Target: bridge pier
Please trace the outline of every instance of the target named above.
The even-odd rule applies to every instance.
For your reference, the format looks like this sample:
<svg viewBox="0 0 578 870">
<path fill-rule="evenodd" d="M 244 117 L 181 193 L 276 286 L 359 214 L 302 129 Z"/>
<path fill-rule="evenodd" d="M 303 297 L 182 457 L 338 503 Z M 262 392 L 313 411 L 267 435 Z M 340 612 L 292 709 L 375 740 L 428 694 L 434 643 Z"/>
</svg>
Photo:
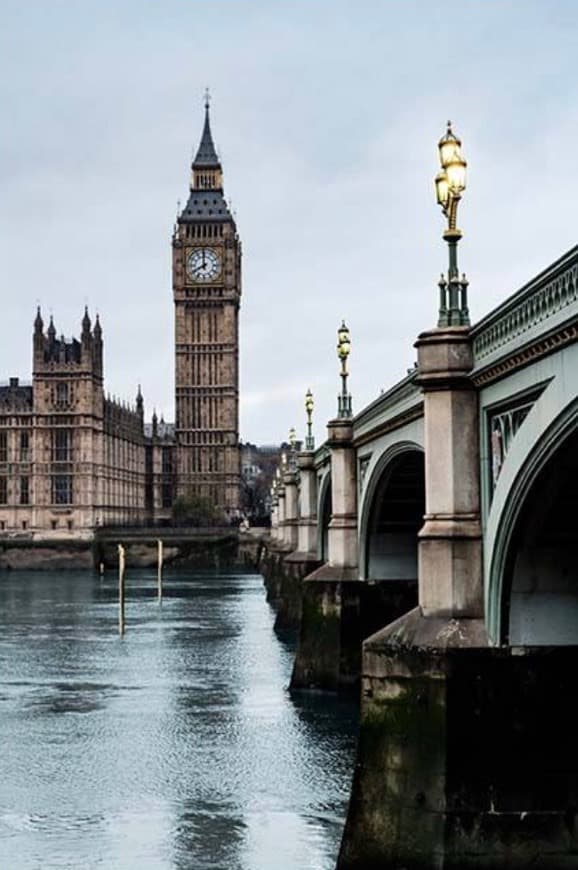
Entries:
<svg viewBox="0 0 578 870">
<path fill-rule="evenodd" d="M 426 517 L 419 535 L 419 606 L 365 641 L 363 648 L 360 745 L 351 802 L 338 866 L 340 870 L 369 870 L 378 866 L 439 868 L 450 866 L 447 861 L 452 849 L 461 787 L 458 771 L 450 770 L 453 748 L 448 739 L 464 716 L 464 703 L 458 690 L 466 673 L 475 681 L 484 677 L 479 655 L 487 652 L 487 637 L 483 619 L 477 399 L 469 377 L 473 362 L 471 342 L 468 327 L 452 327 L 423 333 L 418 340 L 419 381 L 424 393 Z M 469 866 L 460 851 L 459 862 L 451 866 Z M 452 774 L 455 778 L 455 792 L 449 787 Z"/>
<path fill-rule="evenodd" d="M 423 617 L 418 608 L 364 643 L 363 682 L 360 749 L 351 801 L 337 870 L 376 870 L 380 868 L 504 868 L 539 867 L 552 870 L 578 866 L 578 843 L 576 811 L 577 756 L 575 747 L 578 719 L 573 697 L 578 648 L 488 648 L 482 620 Z"/>
<path fill-rule="evenodd" d="M 361 625 L 361 603 L 362 585 L 358 578 L 357 537 L 357 492 L 356 463 L 352 421 L 350 417 L 331 420 L 328 425 L 328 443 L 331 459 L 332 507 L 328 538 L 328 562 L 306 577 L 302 585 L 302 614 L 298 647 L 290 686 L 295 689 L 310 688 L 335 690 L 355 685 L 359 678 L 362 634 Z"/>
<path fill-rule="evenodd" d="M 299 470 L 299 479 L 298 496 L 295 507 L 295 534 L 296 546 L 284 558 L 279 606 L 275 624 L 277 628 L 299 626 L 302 615 L 302 589 L 303 579 L 319 566 L 320 560 L 317 554 L 317 523 L 316 512 L 317 500 L 316 471 L 314 461 L 314 454 L 311 450 L 298 453 L 297 462 Z"/>
</svg>

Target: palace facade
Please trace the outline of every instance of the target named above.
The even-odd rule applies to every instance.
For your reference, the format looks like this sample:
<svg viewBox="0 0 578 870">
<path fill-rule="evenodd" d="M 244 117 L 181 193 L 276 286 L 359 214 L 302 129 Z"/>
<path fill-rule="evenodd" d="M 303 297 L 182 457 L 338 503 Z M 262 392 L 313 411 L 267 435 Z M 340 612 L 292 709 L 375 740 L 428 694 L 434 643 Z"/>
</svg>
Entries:
<svg viewBox="0 0 578 870">
<path fill-rule="evenodd" d="M 241 291 L 241 249 L 235 223 L 224 198 L 221 165 L 213 143 L 207 100 L 201 142 L 193 162 L 188 202 L 177 218 L 172 237 L 175 320 L 175 425 L 153 417 L 145 424 L 143 396 L 139 385 L 134 402 L 113 400 L 104 393 L 103 334 L 98 316 L 93 324 L 85 309 L 79 338 L 58 337 L 52 316 L 46 330 L 39 307 L 34 323 L 32 383 L 24 383 L 14 377 L 0 387 L 0 535 L 91 537 L 96 527 L 169 521 L 174 499 L 197 495 L 207 498 L 231 520 L 240 514 L 239 398 L 238 360 L 239 352 L 238 315 Z"/>
</svg>

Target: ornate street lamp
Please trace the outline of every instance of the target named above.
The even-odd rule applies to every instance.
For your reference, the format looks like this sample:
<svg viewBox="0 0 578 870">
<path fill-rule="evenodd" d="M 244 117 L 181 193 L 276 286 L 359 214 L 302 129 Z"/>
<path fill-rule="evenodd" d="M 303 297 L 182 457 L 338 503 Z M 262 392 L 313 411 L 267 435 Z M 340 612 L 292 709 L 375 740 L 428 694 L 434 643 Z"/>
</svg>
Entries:
<svg viewBox="0 0 578 870">
<path fill-rule="evenodd" d="M 342 381 L 342 386 L 341 393 L 338 398 L 338 418 L 348 418 L 352 416 L 351 396 L 347 390 L 347 380 L 348 376 L 347 365 L 347 361 L 351 348 L 350 331 L 343 320 L 338 332 L 337 354 L 341 362 L 341 370 L 340 374 Z"/>
<path fill-rule="evenodd" d="M 468 282 L 463 274 L 460 281 L 457 260 L 457 245 L 463 233 L 457 227 L 457 212 L 460 199 L 466 187 L 466 170 L 467 164 L 461 152 L 461 141 L 452 131 L 451 122 L 448 121 L 447 131 L 438 144 L 441 169 L 435 179 L 436 199 L 448 221 L 448 225 L 443 235 L 448 244 L 449 252 L 449 266 L 447 278 L 442 274 L 439 284 L 440 294 L 439 327 L 469 325 L 469 315 L 467 301 L 467 292 Z"/>
<path fill-rule="evenodd" d="M 312 416 L 314 405 L 313 395 L 310 389 L 308 389 L 305 398 L 305 407 L 307 418 L 307 434 L 305 440 L 305 450 L 309 451 L 313 451 L 315 448 L 314 438 L 312 434 Z"/>
<path fill-rule="evenodd" d="M 291 427 L 289 431 L 288 441 L 290 446 L 289 463 L 290 468 L 293 470 L 296 468 L 296 449 L 297 437 L 295 428 Z"/>
</svg>

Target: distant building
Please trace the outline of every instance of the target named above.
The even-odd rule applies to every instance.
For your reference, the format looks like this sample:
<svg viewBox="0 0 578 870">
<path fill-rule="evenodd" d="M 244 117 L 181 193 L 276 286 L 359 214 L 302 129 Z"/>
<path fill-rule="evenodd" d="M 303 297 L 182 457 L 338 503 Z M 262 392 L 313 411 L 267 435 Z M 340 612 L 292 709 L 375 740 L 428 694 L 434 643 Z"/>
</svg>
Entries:
<svg viewBox="0 0 578 870">
<path fill-rule="evenodd" d="M 240 505 L 239 409 L 239 337 L 238 316 L 241 294 L 241 245 L 234 220 L 224 197 L 222 167 L 214 146 L 210 128 L 209 105 L 206 100 L 204 127 L 200 144 L 193 162 L 189 198 L 176 223 L 173 236 L 173 286 L 175 310 L 175 406 L 176 484 L 178 496 L 193 492 L 207 497 L 230 517 L 238 516 Z"/>
<path fill-rule="evenodd" d="M 243 513 L 252 521 L 261 524 L 265 523 L 270 514 L 271 506 L 271 495 L 270 491 L 280 459 L 282 450 L 288 445 L 265 445 L 259 446 L 246 442 L 241 445 L 242 502 Z"/>
<path fill-rule="evenodd" d="M 80 339 L 57 337 L 52 317 L 46 333 L 39 308 L 34 325 L 32 384 L 21 384 L 18 378 L 11 378 L 7 385 L 0 386 L 0 531 L 89 533 L 96 526 L 145 520 L 145 441 L 143 427 L 143 400 L 139 388 L 134 406 L 105 397 L 103 383 L 103 338 L 98 316 L 93 329 L 87 310 L 84 314 Z"/>
<path fill-rule="evenodd" d="M 189 200 L 177 219 L 172 237 L 175 320 L 175 424 L 154 417 L 145 425 L 143 397 L 139 386 L 134 404 L 111 399 L 104 395 L 102 329 L 97 315 L 94 326 L 85 310 L 79 339 L 58 337 L 52 318 L 45 332 L 40 308 L 34 323 L 32 384 L 13 378 L 0 387 L 0 533 L 48 536 L 90 536 L 98 526 L 140 523 L 169 519 L 175 498 L 194 494 L 206 497 L 230 519 L 240 516 L 241 486 L 239 439 L 238 315 L 241 292 L 241 247 L 234 220 L 223 196 L 222 168 L 213 143 L 207 100 L 202 138 L 193 162 Z"/>
</svg>

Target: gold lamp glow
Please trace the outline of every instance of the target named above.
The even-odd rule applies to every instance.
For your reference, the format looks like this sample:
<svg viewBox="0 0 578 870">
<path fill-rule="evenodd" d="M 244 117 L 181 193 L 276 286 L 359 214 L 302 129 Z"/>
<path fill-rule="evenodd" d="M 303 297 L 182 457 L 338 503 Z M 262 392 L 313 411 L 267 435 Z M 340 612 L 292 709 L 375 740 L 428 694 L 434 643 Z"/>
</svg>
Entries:
<svg viewBox="0 0 578 870">
<path fill-rule="evenodd" d="M 338 341 L 337 348 L 338 356 L 341 361 L 345 361 L 349 355 L 351 347 L 350 334 L 349 330 L 344 321 L 342 321 L 342 325 L 338 330 Z"/>
<path fill-rule="evenodd" d="M 438 146 L 440 159 L 440 163 L 443 169 L 447 169 L 451 162 L 460 157 L 461 141 L 452 131 L 451 121 L 447 121 L 447 130 L 443 137 L 439 140 Z"/>
<path fill-rule="evenodd" d="M 445 170 L 441 170 L 437 175 L 435 179 L 436 198 L 438 203 L 445 212 L 449 201 L 449 187 L 448 178 Z"/>
</svg>

